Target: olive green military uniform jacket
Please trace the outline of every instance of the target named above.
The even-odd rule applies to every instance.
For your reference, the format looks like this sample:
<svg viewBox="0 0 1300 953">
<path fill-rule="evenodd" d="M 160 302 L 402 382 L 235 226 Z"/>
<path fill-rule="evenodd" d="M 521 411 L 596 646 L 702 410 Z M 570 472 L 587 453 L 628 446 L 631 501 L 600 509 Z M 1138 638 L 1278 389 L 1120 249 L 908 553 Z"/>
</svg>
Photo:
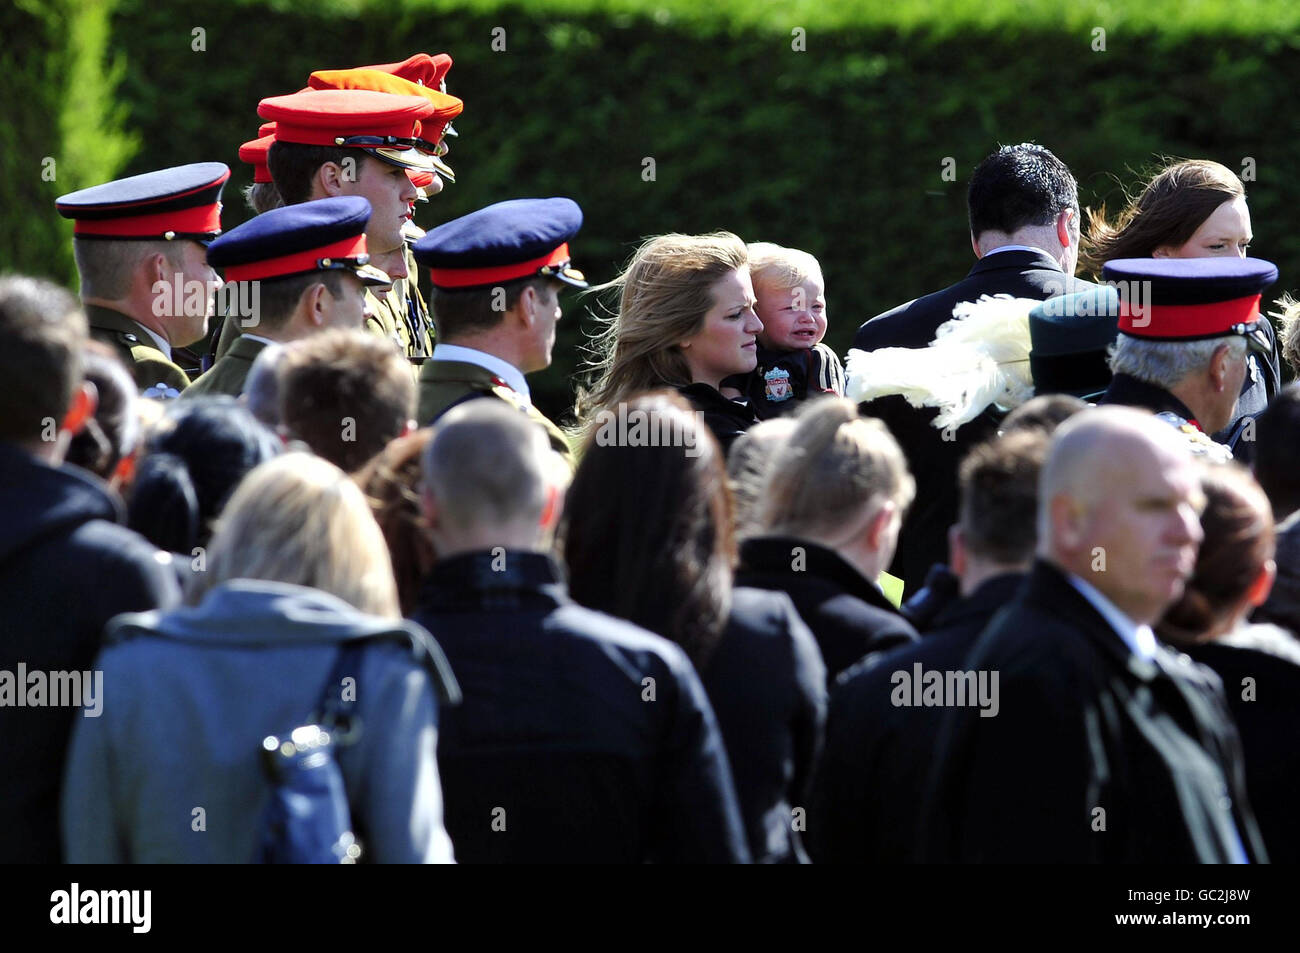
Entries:
<svg viewBox="0 0 1300 953">
<path fill-rule="evenodd" d="M 419 378 L 417 420 L 420 426 L 428 426 L 450 408 L 467 400 L 483 396 L 493 396 L 506 402 L 523 412 L 546 430 L 553 449 L 562 455 L 571 466 L 575 462 L 570 444 L 564 432 L 524 397 L 508 386 L 504 380 L 479 365 L 460 361 L 430 360 L 422 365 Z"/>
<path fill-rule="evenodd" d="M 266 346 L 267 342 L 240 335 L 232 344 L 228 352 L 186 390 L 184 396 L 189 397 L 205 395 L 224 394 L 236 397 L 242 393 L 253 362 Z"/>
<path fill-rule="evenodd" d="M 191 384 L 184 370 L 165 356 L 143 325 L 119 311 L 96 305 L 86 305 L 85 310 L 88 320 L 91 337 L 114 348 L 126 366 L 132 370 L 137 386 L 147 397 L 176 397 Z"/>
</svg>

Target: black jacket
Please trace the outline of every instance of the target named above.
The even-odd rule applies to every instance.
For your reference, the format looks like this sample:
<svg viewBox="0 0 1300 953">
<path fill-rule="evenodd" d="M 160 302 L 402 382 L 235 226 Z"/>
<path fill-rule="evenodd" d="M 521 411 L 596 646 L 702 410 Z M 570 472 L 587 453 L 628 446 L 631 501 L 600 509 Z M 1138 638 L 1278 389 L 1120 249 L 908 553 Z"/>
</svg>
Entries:
<svg viewBox="0 0 1300 953">
<path fill-rule="evenodd" d="M 886 396 L 860 405 L 862 413 L 882 420 L 899 442 L 917 484 L 916 498 L 900 530 L 898 549 L 889 571 L 904 580 L 907 593 L 920 588 L 931 565 L 947 561 L 947 532 L 958 516 L 957 470 L 962 459 L 972 446 L 994 436 L 1002 415 L 991 409 L 947 435 L 930 424 L 939 411 L 913 408 L 900 396 Z M 889 347 L 925 348 L 932 342 L 938 327 L 953 317 L 953 309 L 959 302 L 974 302 L 982 295 L 1008 294 L 1014 297 L 1041 300 L 1095 288 L 1095 284 L 1066 275 L 1045 251 L 1005 251 L 978 260 L 964 279 L 949 287 L 885 312 L 860 326 L 852 347 L 869 351 Z"/>
<path fill-rule="evenodd" d="M 442 714 L 438 756 L 445 802 L 445 822 L 459 862 L 743 862 L 749 859 L 729 766 L 711 705 L 690 662 L 677 646 L 629 623 L 576 605 L 567 596 L 554 561 L 540 552 L 504 551 L 464 554 L 438 562 L 424 586 L 414 619 L 431 631 L 444 650 L 464 695 L 461 705 Z"/>
<path fill-rule="evenodd" d="M 920 814 L 919 797 L 926 781 L 943 708 L 894 705 L 895 690 L 902 684 L 897 672 L 913 677 L 918 663 L 924 671 L 962 670 L 963 660 L 988 622 L 1011 599 L 1025 578 L 1017 573 L 989 579 L 972 594 L 947 606 L 918 644 L 905 646 L 858 664 L 843 673 L 833 693 L 825 748 L 817 772 L 809 814 L 809 850 L 817 863 L 905 863 L 911 858 Z"/>
<path fill-rule="evenodd" d="M 1240 733 L 1244 750 L 1247 787 L 1271 863 L 1300 863 L 1300 815 L 1296 808 L 1296 791 L 1300 789 L 1300 749 L 1295 740 L 1296 728 L 1300 723 L 1300 642 L 1280 628 L 1264 625 L 1245 626 L 1224 638 L 1183 648 L 1194 659 L 1212 668 L 1222 678 L 1228 702 Z"/>
<path fill-rule="evenodd" d="M 826 708 L 825 668 L 815 641 L 785 594 L 736 587 L 727 626 L 701 676 L 721 729 L 740 802 L 751 855 L 756 863 L 788 863 L 806 860 L 799 834 L 806 819 L 793 814 L 796 808 L 806 811 L 805 794 L 820 747 Z"/>
<path fill-rule="evenodd" d="M 1221 680 L 1208 669 L 1160 645 L 1151 662 L 1137 656 L 1058 568 L 1039 560 L 1015 600 L 994 619 L 965 660 L 963 670 L 998 674 L 998 714 L 987 718 L 975 707 L 952 705 L 945 710 L 921 809 L 918 856 L 926 861 L 1197 863 L 1227 862 L 1244 853 L 1255 862 L 1267 858 L 1246 792 L 1240 739 L 1228 713 Z"/>
<path fill-rule="evenodd" d="M 1013 297 L 1041 300 L 1096 288 L 1093 283 L 1065 275 L 1055 261 L 1044 251 L 1011 250 L 987 256 L 976 261 L 966 277 L 943 290 L 920 297 L 881 314 L 864 323 L 856 333 L 852 347 L 868 351 L 889 347 L 923 348 L 931 343 L 939 326 L 953 317 L 953 308 L 960 302 L 973 302 L 983 295 L 1009 294 Z"/>
<path fill-rule="evenodd" d="M 1098 405 L 1113 404 L 1147 409 L 1156 414 L 1165 413 L 1173 413 L 1192 423 L 1196 423 L 1194 414 L 1182 401 L 1166 390 L 1158 386 L 1122 373 L 1114 376 L 1105 394 L 1097 401 Z"/>
<path fill-rule="evenodd" d="M 53 468 L 11 444 L 0 443 L 0 619 L 4 619 L 4 635 L 0 642 L 0 670 L 17 679 L 20 663 L 25 667 L 30 685 L 32 672 L 91 672 L 106 622 L 118 613 L 173 607 L 180 599 L 173 571 L 158 560 L 156 548 L 120 524 L 122 509 L 100 480 L 74 467 Z M 0 863 L 32 862 L 57 863 L 61 855 L 58 814 L 65 754 L 75 718 L 85 717 L 76 707 L 14 707 L 12 699 L 0 707 L 0 777 L 4 778 L 0 802 Z"/>
<path fill-rule="evenodd" d="M 789 537 L 768 536 L 745 539 L 740 548 L 740 567 L 736 575 L 736 585 L 786 592 L 816 639 L 826 666 L 828 685 L 844 670 L 869 653 L 882 652 L 916 640 L 919 636 L 875 584 L 832 550 L 806 540 Z"/>
<path fill-rule="evenodd" d="M 729 399 L 706 383 L 694 383 L 679 389 L 679 393 L 688 400 L 694 409 L 703 413 L 705 423 L 720 443 L 725 454 L 740 435 L 757 422 L 754 412 L 746 401 Z"/>
</svg>

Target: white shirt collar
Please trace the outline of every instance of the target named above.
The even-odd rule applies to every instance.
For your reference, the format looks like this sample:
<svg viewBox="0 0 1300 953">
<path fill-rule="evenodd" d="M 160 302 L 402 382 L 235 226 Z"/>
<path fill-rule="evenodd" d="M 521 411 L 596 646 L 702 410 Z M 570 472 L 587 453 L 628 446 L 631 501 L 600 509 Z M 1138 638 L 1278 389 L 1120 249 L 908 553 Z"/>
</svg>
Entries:
<svg viewBox="0 0 1300 953">
<path fill-rule="evenodd" d="M 140 326 L 150 337 L 155 343 L 157 347 L 170 362 L 171 359 L 171 347 L 167 340 L 147 326 L 140 324 Z"/>
<path fill-rule="evenodd" d="M 997 253 L 1013 251 L 1022 251 L 1035 252 L 1047 254 L 1045 250 L 1038 247 L 1015 244 L 1008 244 L 993 249 L 987 252 L 983 257 L 986 258 Z"/>
<path fill-rule="evenodd" d="M 502 379 L 515 392 L 531 403 L 530 390 L 522 372 L 512 365 L 498 357 L 476 349 L 452 344 L 436 343 L 431 360 L 455 361 L 473 364 L 489 371 Z"/>
<path fill-rule="evenodd" d="M 1156 655 L 1156 639 L 1150 626 L 1144 624 L 1140 625 L 1129 618 L 1093 586 L 1074 574 L 1066 572 L 1066 577 L 1075 588 L 1103 617 L 1136 656 L 1151 661 Z"/>
<path fill-rule="evenodd" d="M 245 332 L 241 336 L 250 340 L 262 343 L 265 345 L 274 345 L 279 343 L 265 337 Z"/>
</svg>

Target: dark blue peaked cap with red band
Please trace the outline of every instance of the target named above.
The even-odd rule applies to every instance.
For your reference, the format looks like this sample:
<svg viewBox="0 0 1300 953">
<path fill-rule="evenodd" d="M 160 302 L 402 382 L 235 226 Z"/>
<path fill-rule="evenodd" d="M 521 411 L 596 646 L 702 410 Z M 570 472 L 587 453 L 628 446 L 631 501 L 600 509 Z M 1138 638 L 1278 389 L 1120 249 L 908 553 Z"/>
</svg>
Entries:
<svg viewBox="0 0 1300 953">
<path fill-rule="evenodd" d="M 580 289 L 589 286 L 581 272 L 571 267 L 568 243 L 584 223 L 580 207 L 571 199 L 560 197 L 543 199 L 518 199 L 496 203 L 434 228 L 414 245 L 415 260 L 428 268 L 430 283 L 443 290 L 482 288 L 532 276 L 549 277 Z"/>
<path fill-rule="evenodd" d="M 230 175 L 230 169 L 222 162 L 204 162 L 165 169 L 117 180 L 64 195 L 56 201 L 56 208 L 62 217 L 75 220 L 74 236 L 83 239 L 137 240 L 167 240 L 186 239 L 207 243 L 220 234 L 221 192 Z"/>
<path fill-rule="evenodd" d="M 1252 336 L 1259 330 L 1261 293 L 1278 279 L 1278 268 L 1272 263 L 1261 259 L 1224 257 L 1187 259 L 1151 258 L 1114 260 L 1104 264 L 1103 279 L 1115 285 L 1120 294 L 1119 332 L 1129 336 L 1157 340 L 1193 340 L 1236 335 Z"/>
<path fill-rule="evenodd" d="M 364 231 L 371 214 L 370 202 L 361 196 L 338 196 L 274 209 L 258 215 L 220 237 L 208 247 L 207 259 L 210 265 L 224 269 L 226 281 L 272 280 L 316 271 L 345 270 L 352 272 L 366 285 L 387 285 L 393 282 L 387 274 L 371 266 Z"/>
</svg>

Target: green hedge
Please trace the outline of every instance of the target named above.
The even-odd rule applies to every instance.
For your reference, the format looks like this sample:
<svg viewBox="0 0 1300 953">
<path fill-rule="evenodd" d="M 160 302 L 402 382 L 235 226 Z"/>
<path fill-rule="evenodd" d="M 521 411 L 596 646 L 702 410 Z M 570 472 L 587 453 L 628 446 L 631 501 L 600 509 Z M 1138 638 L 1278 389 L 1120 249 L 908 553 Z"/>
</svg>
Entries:
<svg viewBox="0 0 1300 953">
<path fill-rule="evenodd" d="M 225 199 L 227 228 L 248 216 L 239 191 L 250 179 L 235 150 L 256 131 L 258 99 L 300 88 L 310 69 L 396 60 L 418 50 L 450 52 L 456 60 L 448 86 L 468 104 L 449 158 L 461 179 L 416 215 L 425 227 L 505 197 L 566 194 L 583 205 L 588 222 L 574 245 L 576 262 L 595 280 L 609 279 L 642 237 L 665 231 L 735 230 L 744 238 L 800 246 L 820 256 L 827 275 L 832 345 L 843 351 L 863 318 L 964 275 L 971 261 L 965 221 L 965 183 L 974 164 L 998 143 L 1034 140 L 1050 146 L 1079 176 L 1085 204 L 1121 202 L 1121 190 L 1158 154 L 1214 158 L 1239 171 L 1250 156 L 1258 180 L 1248 183 L 1258 255 L 1278 261 L 1286 288 L 1300 271 L 1300 237 L 1289 226 L 1300 200 L 1300 143 L 1290 118 L 1300 67 L 1290 20 L 1265 16 L 1276 4 L 1243 4 L 1240 20 L 1272 33 L 1214 32 L 1218 7 L 1192 3 L 1188 21 L 1175 32 L 1152 33 L 1160 19 L 1114 20 L 1084 12 L 1053 20 L 1043 2 L 968 4 L 969 22 L 923 22 L 924 3 L 904 2 L 893 27 L 875 5 L 857 27 L 819 28 L 814 5 L 798 2 L 791 9 L 809 13 L 805 52 L 793 51 L 790 20 L 777 4 L 761 3 L 747 20 L 728 17 L 737 0 L 710 5 L 694 18 L 677 15 L 697 2 L 664 4 L 659 14 L 592 12 L 592 0 L 513 8 L 480 1 L 456 6 L 420 0 L 369 5 L 347 0 L 312 8 L 199 0 L 182 13 L 139 0 L 124 0 L 112 21 L 111 48 L 127 65 L 117 94 L 142 145 L 127 171 L 219 158 L 236 170 Z M 567 407 L 588 301 L 569 299 L 553 369 L 537 379 L 538 402 L 553 414 Z M 26 225 L 6 217 L 6 248 Z M 1105 51 L 1094 51 L 1093 23 L 1107 30 Z M 505 28 L 506 51 L 492 50 L 493 29 Z M 642 179 L 645 158 L 655 159 L 655 182 Z M 1014 12 L 1034 8 L 1041 16 L 1017 23 Z M 203 29 L 206 51 L 194 51 L 194 29 Z M 942 177 L 946 157 L 955 163 L 955 182 Z"/>
<path fill-rule="evenodd" d="M 70 244 L 71 224 L 58 217 L 53 208 L 56 196 L 110 179 L 117 175 L 135 150 L 137 139 L 123 130 L 125 104 L 115 99 L 116 85 L 126 66 L 121 59 L 108 56 L 112 3 L 102 0 L 19 0 L 0 9 L 0 75 L 5 78 L 3 116 L 0 122 L 0 263 L 0 270 L 40 274 L 76 285 Z"/>
</svg>

